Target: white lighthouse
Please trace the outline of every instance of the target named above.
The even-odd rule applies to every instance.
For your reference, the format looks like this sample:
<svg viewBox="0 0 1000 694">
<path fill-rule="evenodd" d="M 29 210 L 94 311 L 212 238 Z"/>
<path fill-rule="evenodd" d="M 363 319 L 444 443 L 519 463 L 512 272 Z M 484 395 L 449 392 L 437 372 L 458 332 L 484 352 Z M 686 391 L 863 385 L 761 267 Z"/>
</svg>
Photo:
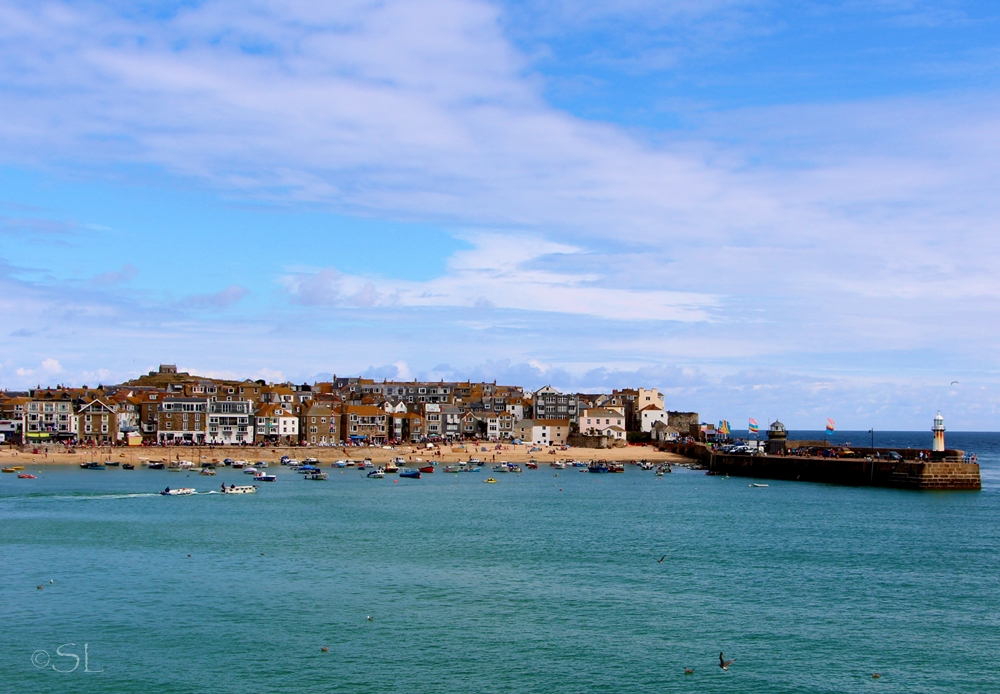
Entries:
<svg viewBox="0 0 1000 694">
<path fill-rule="evenodd" d="M 934 424 L 932 428 L 933 437 L 932 452 L 945 452 L 945 429 L 942 416 L 939 410 L 934 420 Z"/>
</svg>

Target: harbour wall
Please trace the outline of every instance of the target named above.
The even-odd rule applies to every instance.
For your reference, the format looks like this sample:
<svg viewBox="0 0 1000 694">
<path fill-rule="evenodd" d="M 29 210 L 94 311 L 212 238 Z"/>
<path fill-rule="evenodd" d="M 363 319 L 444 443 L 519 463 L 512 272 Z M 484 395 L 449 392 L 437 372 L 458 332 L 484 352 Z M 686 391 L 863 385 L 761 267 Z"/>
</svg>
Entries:
<svg viewBox="0 0 1000 694">
<path fill-rule="evenodd" d="M 921 490 L 981 490 L 979 464 L 963 462 L 950 456 L 942 460 L 876 460 L 861 458 L 837 458 L 782 456 L 759 456 L 720 454 L 711 454 L 708 461 L 709 474 L 715 474 L 785 480 L 796 480 L 858 486 L 874 486 Z"/>
</svg>

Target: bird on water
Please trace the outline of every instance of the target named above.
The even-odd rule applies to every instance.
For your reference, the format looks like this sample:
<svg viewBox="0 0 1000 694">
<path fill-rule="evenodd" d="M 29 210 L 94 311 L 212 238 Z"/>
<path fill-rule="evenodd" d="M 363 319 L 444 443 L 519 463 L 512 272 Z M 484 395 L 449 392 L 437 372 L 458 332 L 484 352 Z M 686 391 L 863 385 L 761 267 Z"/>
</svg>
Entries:
<svg viewBox="0 0 1000 694">
<path fill-rule="evenodd" d="M 881 674 L 879 673 L 873 673 L 872 676 L 873 679 L 879 679 L 881 676 Z"/>
<path fill-rule="evenodd" d="M 664 562 L 666 555 L 664 555 L 658 560 L 657 561 L 662 564 Z"/>
<path fill-rule="evenodd" d="M 686 667 L 684 669 L 684 674 L 686 675 L 690 675 L 694 673 L 694 668 L 690 668 Z"/>
<path fill-rule="evenodd" d="M 719 667 L 725 671 L 728 671 L 728 667 L 736 660 L 732 659 L 727 661 L 725 660 L 722 652 L 720 652 L 719 657 Z"/>
</svg>

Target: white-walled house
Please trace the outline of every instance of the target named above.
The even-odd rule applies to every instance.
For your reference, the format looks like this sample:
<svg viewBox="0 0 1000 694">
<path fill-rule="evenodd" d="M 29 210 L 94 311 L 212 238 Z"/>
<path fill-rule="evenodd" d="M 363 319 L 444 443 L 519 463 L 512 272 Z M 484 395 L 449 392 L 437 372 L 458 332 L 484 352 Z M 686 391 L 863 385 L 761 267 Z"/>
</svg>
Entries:
<svg viewBox="0 0 1000 694">
<path fill-rule="evenodd" d="M 640 412 L 639 430 L 646 433 L 650 433 L 656 422 L 661 422 L 665 425 L 668 424 L 668 415 L 662 408 L 650 405 L 642 409 Z"/>
<path fill-rule="evenodd" d="M 251 418 L 253 410 L 252 402 L 247 401 L 214 401 L 209 403 L 207 443 L 218 445 L 235 444 L 252 444 L 254 440 L 254 431 L 251 425 Z"/>
<path fill-rule="evenodd" d="M 570 419 L 539 419 L 537 420 L 522 420 L 513 425 L 514 435 L 524 442 L 540 445 L 564 445 L 569 434 Z"/>
<path fill-rule="evenodd" d="M 624 440 L 626 438 L 625 415 L 616 409 L 604 408 L 584 409 L 580 415 L 579 426 L 581 434 L 589 436 L 604 436 L 611 438 Z"/>
</svg>

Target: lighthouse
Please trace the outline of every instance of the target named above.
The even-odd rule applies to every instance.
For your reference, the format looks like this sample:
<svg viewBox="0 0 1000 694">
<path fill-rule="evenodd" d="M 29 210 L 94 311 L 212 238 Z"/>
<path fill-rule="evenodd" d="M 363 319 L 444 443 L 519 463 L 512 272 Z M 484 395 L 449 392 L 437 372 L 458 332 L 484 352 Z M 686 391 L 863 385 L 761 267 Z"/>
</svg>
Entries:
<svg viewBox="0 0 1000 694">
<path fill-rule="evenodd" d="M 933 437 L 932 452 L 945 452 L 945 429 L 942 416 L 939 410 L 934 420 L 934 424 L 932 428 Z"/>
</svg>

